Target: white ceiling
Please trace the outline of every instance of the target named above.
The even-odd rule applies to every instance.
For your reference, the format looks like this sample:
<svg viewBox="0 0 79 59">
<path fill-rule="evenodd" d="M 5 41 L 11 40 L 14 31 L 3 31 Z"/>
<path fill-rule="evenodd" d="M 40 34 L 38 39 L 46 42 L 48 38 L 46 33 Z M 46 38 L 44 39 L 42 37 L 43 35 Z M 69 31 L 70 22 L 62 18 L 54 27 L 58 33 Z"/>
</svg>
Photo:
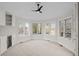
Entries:
<svg viewBox="0 0 79 59">
<path fill-rule="evenodd" d="M 42 19 L 48 19 L 62 16 L 67 14 L 68 13 L 72 13 L 73 5 L 73 3 L 71 2 L 48 2 L 50 3 L 47 2 L 43 3 L 45 2 L 41 3 L 44 7 L 42 9 L 43 13 L 41 14 L 34 12 L 31 10 L 35 10 L 37 7 L 35 3 L 33 2 L 0 2 L 0 7 L 4 8 L 4 9 L 9 11 L 9 12 L 13 13 L 17 16 L 22 17 L 28 19 L 35 19 L 33 20 L 37 19 L 41 20 Z"/>
</svg>

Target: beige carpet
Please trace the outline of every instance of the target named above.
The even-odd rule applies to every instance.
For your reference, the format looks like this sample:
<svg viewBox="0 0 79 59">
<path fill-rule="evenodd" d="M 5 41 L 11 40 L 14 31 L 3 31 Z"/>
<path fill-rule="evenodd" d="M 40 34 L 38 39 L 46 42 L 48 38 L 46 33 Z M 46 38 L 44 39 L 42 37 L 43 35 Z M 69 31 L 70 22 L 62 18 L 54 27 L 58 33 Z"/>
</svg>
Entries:
<svg viewBox="0 0 79 59">
<path fill-rule="evenodd" d="M 17 45 L 10 48 L 4 53 L 1 55 L 6 56 L 70 56 L 74 55 L 74 54 L 62 46 L 56 43 L 52 43 L 48 41 L 42 40 L 30 40 L 32 41 L 25 42 Z"/>
</svg>

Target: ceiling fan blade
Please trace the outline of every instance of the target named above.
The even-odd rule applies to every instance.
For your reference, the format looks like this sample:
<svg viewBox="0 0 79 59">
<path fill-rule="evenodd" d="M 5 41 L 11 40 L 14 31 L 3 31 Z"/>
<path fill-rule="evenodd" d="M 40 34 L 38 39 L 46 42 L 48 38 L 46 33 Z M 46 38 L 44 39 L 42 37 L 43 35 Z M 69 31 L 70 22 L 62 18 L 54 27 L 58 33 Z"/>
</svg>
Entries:
<svg viewBox="0 0 79 59">
<path fill-rule="evenodd" d="M 40 11 L 43 6 L 41 6 L 38 10 Z"/>
<path fill-rule="evenodd" d="M 43 6 L 40 7 L 40 8 L 41 9 Z"/>
</svg>

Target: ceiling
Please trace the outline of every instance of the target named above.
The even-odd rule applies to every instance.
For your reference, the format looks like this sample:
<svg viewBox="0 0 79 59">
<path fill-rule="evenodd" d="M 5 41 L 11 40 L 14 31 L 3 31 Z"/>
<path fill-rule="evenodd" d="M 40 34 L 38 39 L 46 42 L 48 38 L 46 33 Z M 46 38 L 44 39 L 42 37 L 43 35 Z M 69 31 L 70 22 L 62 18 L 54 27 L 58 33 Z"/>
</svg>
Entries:
<svg viewBox="0 0 79 59">
<path fill-rule="evenodd" d="M 49 19 L 62 16 L 64 15 L 68 15 L 66 14 L 71 15 L 73 7 L 73 3 L 71 2 L 44 2 L 40 3 L 44 6 L 42 9 L 43 13 L 42 14 L 34 12 L 31 10 L 35 10 L 37 7 L 35 3 L 36 2 L 0 2 L 0 7 L 3 8 L 11 13 L 13 13 L 17 16 L 27 19 L 41 20 Z"/>
</svg>

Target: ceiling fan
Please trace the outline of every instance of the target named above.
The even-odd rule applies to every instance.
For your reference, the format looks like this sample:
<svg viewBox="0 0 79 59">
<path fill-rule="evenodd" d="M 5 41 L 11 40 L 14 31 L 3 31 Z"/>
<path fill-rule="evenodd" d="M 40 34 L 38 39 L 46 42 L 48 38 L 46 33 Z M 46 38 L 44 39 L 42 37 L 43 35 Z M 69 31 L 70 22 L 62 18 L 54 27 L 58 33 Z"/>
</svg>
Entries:
<svg viewBox="0 0 79 59">
<path fill-rule="evenodd" d="M 42 13 L 41 9 L 44 7 L 39 3 L 37 3 L 37 9 L 35 10 L 31 10 L 39 13 Z"/>
</svg>

